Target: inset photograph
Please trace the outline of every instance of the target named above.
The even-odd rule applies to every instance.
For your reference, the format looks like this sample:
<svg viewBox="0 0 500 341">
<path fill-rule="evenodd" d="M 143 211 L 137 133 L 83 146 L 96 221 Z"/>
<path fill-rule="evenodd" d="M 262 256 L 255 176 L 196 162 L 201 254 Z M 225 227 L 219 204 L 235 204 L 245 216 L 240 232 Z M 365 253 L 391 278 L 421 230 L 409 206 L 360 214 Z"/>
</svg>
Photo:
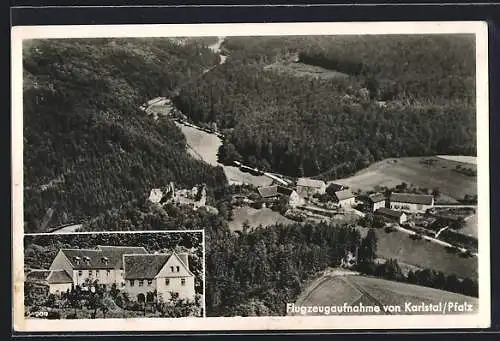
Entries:
<svg viewBox="0 0 500 341">
<path fill-rule="evenodd" d="M 120 233 L 86 233 L 26 235 L 24 241 L 24 302 L 25 318 L 54 319 L 77 319 L 153 317 L 157 318 L 204 317 L 204 248 L 202 231 L 176 231 L 174 232 Z"/>
</svg>

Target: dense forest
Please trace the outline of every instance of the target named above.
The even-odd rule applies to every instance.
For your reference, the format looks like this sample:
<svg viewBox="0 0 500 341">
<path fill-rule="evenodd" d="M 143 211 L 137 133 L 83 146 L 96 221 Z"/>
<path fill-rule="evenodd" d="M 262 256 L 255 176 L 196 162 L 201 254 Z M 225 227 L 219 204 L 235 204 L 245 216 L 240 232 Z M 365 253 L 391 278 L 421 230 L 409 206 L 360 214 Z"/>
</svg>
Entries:
<svg viewBox="0 0 500 341">
<path fill-rule="evenodd" d="M 475 65 L 474 38 L 469 36 L 348 36 L 344 37 L 304 37 L 282 38 L 272 37 L 246 38 L 228 37 L 222 46 L 229 57 L 226 63 L 218 67 L 190 86 L 182 89 L 176 100 L 177 106 L 195 122 L 214 122 L 225 131 L 224 144 L 219 152 L 222 162 L 241 160 L 251 165 L 293 176 L 311 176 L 322 174 L 330 179 L 345 176 L 383 158 L 440 154 L 456 154 L 475 155 L 476 148 L 475 109 Z M 266 70 L 265 66 L 274 63 L 286 64 L 290 54 L 298 54 L 299 62 L 318 65 L 348 74 L 350 76 L 327 79 L 307 78 Z"/>
<path fill-rule="evenodd" d="M 179 85 L 201 76 L 203 71 L 218 61 L 218 56 L 199 44 L 189 41 L 181 44 L 165 39 L 108 39 L 78 40 L 43 40 L 26 42 L 23 53 L 24 79 L 23 101 L 24 105 L 24 181 L 25 219 L 28 231 L 35 232 L 57 224 L 76 221 L 102 212 L 143 196 L 152 188 L 164 186 L 172 180 L 181 185 L 191 186 L 203 182 L 214 188 L 223 187 L 226 181 L 222 171 L 195 160 L 186 153 L 184 135 L 168 120 L 155 120 L 139 111 L 139 105 L 156 96 L 167 95 Z"/>
</svg>

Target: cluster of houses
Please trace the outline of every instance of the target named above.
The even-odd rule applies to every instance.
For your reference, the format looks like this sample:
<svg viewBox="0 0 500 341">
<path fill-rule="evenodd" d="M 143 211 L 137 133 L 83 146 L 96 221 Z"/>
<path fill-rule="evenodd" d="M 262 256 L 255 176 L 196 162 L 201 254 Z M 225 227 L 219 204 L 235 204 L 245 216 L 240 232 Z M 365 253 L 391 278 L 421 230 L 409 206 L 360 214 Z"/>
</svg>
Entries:
<svg viewBox="0 0 500 341">
<path fill-rule="evenodd" d="M 415 213 L 418 212 L 424 212 L 434 206 L 434 197 L 431 195 L 404 193 L 400 193 L 392 192 L 388 198 L 381 193 L 375 193 L 368 196 L 365 200 L 369 207 L 369 211 L 375 214 L 383 217 L 389 220 L 398 222 L 400 225 L 408 220 L 407 212 Z"/>
<path fill-rule="evenodd" d="M 258 192 L 262 200 L 269 202 L 285 197 L 290 207 L 310 210 L 321 215 L 327 215 L 339 208 L 350 209 L 356 206 L 357 202 L 356 195 L 349 189 L 339 184 L 333 184 L 327 185 L 324 181 L 306 178 L 299 178 L 296 183 L 295 189 L 279 185 L 267 186 L 258 188 Z M 388 197 L 381 193 L 373 193 L 366 197 L 360 196 L 358 199 L 365 202 L 368 208 L 367 211 L 383 217 L 391 221 L 395 221 L 401 224 L 407 221 L 409 212 L 424 212 L 428 209 L 434 207 L 434 197 L 431 195 L 407 193 L 398 193 L 394 192 Z M 315 202 L 314 198 L 328 193 L 328 201 L 332 203 L 330 209 L 310 204 Z"/>
<path fill-rule="evenodd" d="M 190 189 L 176 189 L 174 183 L 170 182 L 168 186 L 164 189 L 158 188 L 151 189 L 148 199 L 151 202 L 162 206 L 166 204 L 172 203 L 190 206 L 195 211 L 202 208 L 208 211 L 209 213 L 218 214 L 218 212 L 216 208 L 206 204 L 207 198 L 207 193 L 205 184 L 195 186 Z"/>
<path fill-rule="evenodd" d="M 167 300 L 173 295 L 178 295 L 179 298 L 193 301 L 195 297 L 195 277 L 189 268 L 188 254 L 175 252 L 149 254 L 145 248 L 141 247 L 111 246 L 99 246 L 95 249 L 60 249 L 51 264 L 48 270 L 33 270 L 27 274 L 26 281 L 48 287 L 48 292 L 54 294 L 67 292 L 73 287 L 79 286 L 86 291 L 96 280 L 99 285 L 107 287 L 115 284 L 118 289 L 127 293 L 131 300 L 135 300 L 145 302 L 148 293 L 156 291 L 158 300 Z"/>
</svg>

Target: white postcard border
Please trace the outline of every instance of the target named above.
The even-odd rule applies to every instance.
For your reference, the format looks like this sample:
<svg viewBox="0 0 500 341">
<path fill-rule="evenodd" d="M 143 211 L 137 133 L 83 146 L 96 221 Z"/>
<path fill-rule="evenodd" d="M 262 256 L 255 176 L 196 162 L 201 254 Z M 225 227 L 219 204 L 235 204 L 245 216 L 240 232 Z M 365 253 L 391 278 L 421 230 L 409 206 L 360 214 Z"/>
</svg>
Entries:
<svg viewBox="0 0 500 341">
<path fill-rule="evenodd" d="M 15 330 L 35 332 L 44 331 L 56 332 L 79 331 L 176 331 L 283 330 L 342 329 L 417 329 L 440 328 L 486 328 L 490 326 L 490 298 L 489 172 L 488 33 L 486 22 L 469 21 L 465 22 L 383 22 L 343 23 L 282 23 L 143 25 L 36 26 L 12 27 L 12 165 L 13 279 L 13 321 Z M 314 35 L 405 34 L 468 34 L 476 34 L 477 147 L 478 213 L 479 310 L 475 315 L 377 316 L 227 317 L 162 319 L 152 318 L 77 320 L 30 320 L 24 318 L 23 227 L 23 160 L 22 41 L 30 39 L 63 38 L 147 37 L 226 36 Z"/>
</svg>

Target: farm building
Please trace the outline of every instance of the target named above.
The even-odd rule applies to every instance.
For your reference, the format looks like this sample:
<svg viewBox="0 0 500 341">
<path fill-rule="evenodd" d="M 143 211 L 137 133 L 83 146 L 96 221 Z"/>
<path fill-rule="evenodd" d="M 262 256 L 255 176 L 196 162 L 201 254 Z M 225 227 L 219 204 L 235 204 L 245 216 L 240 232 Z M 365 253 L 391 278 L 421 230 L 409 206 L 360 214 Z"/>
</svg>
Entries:
<svg viewBox="0 0 500 341">
<path fill-rule="evenodd" d="M 399 210 L 418 211 L 424 211 L 434 206 L 434 197 L 431 195 L 416 194 L 404 193 L 392 193 L 389 200 L 391 209 Z"/>
<path fill-rule="evenodd" d="M 334 193 L 333 197 L 335 202 L 340 206 L 343 207 L 350 207 L 354 205 L 355 201 L 355 195 L 349 190 L 342 190 Z"/>
<path fill-rule="evenodd" d="M 398 224 L 402 224 L 407 221 L 407 216 L 404 212 L 398 211 L 383 207 L 379 208 L 375 211 L 375 214 L 385 218 L 392 221 L 396 221 Z"/>
<path fill-rule="evenodd" d="M 275 200 L 281 197 L 288 197 L 288 204 L 293 207 L 294 207 L 302 203 L 302 200 L 296 191 L 292 189 L 281 186 L 273 185 L 275 186 L 268 186 L 257 188 L 258 192 L 262 199 L 271 200 L 269 201 Z"/>
<path fill-rule="evenodd" d="M 144 247 L 98 246 L 98 249 L 60 249 L 49 269 L 48 275 L 45 280 L 48 284 L 50 293 L 61 293 L 77 285 L 84 287 L 90 282 L 97 281 L 100 285 L 108 286 L 115 284 L 130 295 L 131 299 L 143 300 L 148 292 L 157 291 L 159 297 L 169 298 L 166 294 L 171 292 L 178 293 L 180 298 L 193 299 L 195 295 L 194 286 L 194 276 L 189 269 L 187 253 L 178 254 L 174 252 L 167 254 L 149 254 Z"/>
<path fill-rule="evenodd" d="M 326 190 L 326 184 L 324 181 L 311 179 L 307 178 L 299 178 L 297 182 L 297 192 L 300 196 L 305 197 L 311 197 L 315 194 L 324 194 Z"/>
<path fill-rule="evenodd" d="M 370 207 L 370 211 L 373 212 L 380 208 L 384 208 L 386 204 L 386 197 L 381 193 L 373 193 L 368 196 L 367 200 Z"/>
</svg>

